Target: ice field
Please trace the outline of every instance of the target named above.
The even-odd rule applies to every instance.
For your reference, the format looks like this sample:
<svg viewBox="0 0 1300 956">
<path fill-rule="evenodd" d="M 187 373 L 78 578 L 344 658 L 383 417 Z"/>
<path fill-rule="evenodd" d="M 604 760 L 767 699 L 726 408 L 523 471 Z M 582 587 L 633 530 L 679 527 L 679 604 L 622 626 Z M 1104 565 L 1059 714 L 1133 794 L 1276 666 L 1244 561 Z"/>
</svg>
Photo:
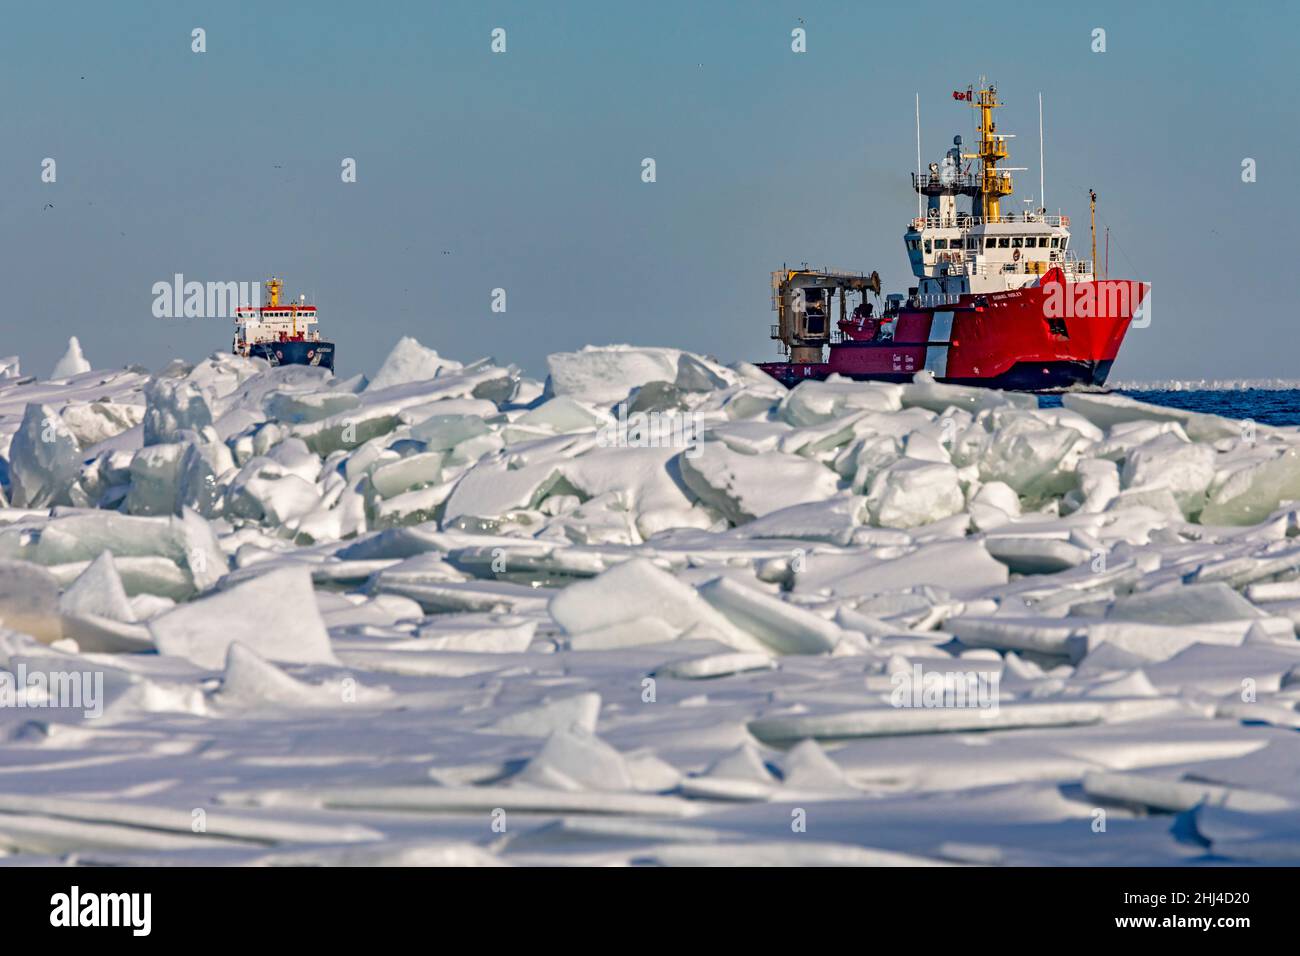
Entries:
<svg viewBox="0 0 1300 956">
<path fill-rule="evenodd" d="M 462 365 L 406 338 L 370 380 L 220 356 L 159 370 L 94 370 L 74 343 L 49 380 L 25 378 L 18 359 L 0 359 L 0 863 L 437 864 L 1145 864 L 1300 863 L 1300 431 L 1079 392 L 1049 410 L 1029 396 L 939 385 L 806 382 L 788 391 L 755 369 L 667 349 L 608 346 L 552 355 L 545 383 L 486 360 Z"/>
</svg>

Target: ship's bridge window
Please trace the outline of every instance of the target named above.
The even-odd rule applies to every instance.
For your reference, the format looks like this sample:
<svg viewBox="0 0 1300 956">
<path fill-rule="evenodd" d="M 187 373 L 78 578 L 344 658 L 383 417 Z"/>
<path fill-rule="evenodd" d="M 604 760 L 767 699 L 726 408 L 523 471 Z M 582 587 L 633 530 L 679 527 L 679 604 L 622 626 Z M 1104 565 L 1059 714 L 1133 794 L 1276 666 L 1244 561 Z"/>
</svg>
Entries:
<svg viewBox="0 0 1300 956">
<path fill-rule="evenodd" d="M 1011 247 L 1017 249 L 1023 247 L 1023 241 L 1022 237 L 1012 237 L 1011 243 Z"/>
<path fill-rule="evenodd" d="M 998 248 L 1004 249 L 1010 247 L 1010 241 L 1009 237 L 998 237 Z"/>
<path fill-rule="evenodd" d="M 1051 248 L 1058 248 L 1059 244 L 1059 237 L 1051 237 Z"/>
<path fill-rule="evenodd" d="M 978 250 L 978 237 L 967 237 L 966 242 L 966 248 L 972 250 Z"/>
<path fill-rule="evenodd" d="M 924 250 L 926 254 L 932 252 L 932 240 L 926 239 L 924 242 Z"/>
<path fill-rule="evenodd" d="M 1048 244 L 1048 240 L 1046 236 L 1039 236 L 1037 244 L 1038 248 L 1046 248 Z"/>
</svg>

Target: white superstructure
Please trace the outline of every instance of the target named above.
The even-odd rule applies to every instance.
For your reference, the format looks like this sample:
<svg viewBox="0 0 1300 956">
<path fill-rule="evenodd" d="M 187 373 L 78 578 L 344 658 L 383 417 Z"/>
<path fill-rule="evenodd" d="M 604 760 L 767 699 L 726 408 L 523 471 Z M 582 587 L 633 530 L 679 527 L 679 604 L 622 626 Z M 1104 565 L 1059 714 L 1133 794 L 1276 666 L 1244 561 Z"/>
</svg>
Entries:
<svg viewBox="0 0 1300 956">
<path fill-rule="evenodd" d="M 927 210 L 927 216 L 913 220 L 904 238 L 913 272 L 920 280 L 918 288 L 920 295 L 1000 292 L 1032 284 L 1052 268 L 1060 268 L 1070 282 L 1091 281 L 1094 277 L 1093 263 L 1078 259 L 1070 250 L 1069 216 L 1049 216 L 1040 211 L 1006 215 L 989 222 L 980 216 L 956 212 L 953 197 L 941 197 L 952 201 L 952 210 Z"/>
<path fill-rule="evenodd" d="M 282 281 L 274 277 L 267 281 L 267 302 L 261 306 L 241 306 L 236 311 L 233 353 L 248 357 L 252 346 L 259 344 L 294 342 L 320 342 L 320 332 L 313 327 L 317 322 L 317 306 L 305 303 L 305 296 L 300 296 L 298 301 L 280 302 Z"/>
<path fill-rule="evenodd" d="M 1066 282 L 1086 282 L 1095 279 L 1094 262 L 1079 259 L 1070 248 L 1069 216 L 1048 215 L 1045 208 L 1002 214 L 1001 201 L 1013 193 L 1011 168 L 997 166 L 1008 157 L 1008 134 L 998 133 L 992 112 L 1000 105 L 994 87 L 956 91 L 953 95 L 980 110 L 979 139 L 975 153 L 962 152 L 962 138 L 958 135 L 940 163 L 930 163 L 928 173 L 913 174 L 914 189 L 928 201 L 918 217 L 912 220 L 904 238 L 921 303 L 932 297 L 1001 292 L 1035 284 L 1052 269 L 1060 269 Z M 970 211 L 958 211 L 957 197 L 969 197 Z"/>
</svg>

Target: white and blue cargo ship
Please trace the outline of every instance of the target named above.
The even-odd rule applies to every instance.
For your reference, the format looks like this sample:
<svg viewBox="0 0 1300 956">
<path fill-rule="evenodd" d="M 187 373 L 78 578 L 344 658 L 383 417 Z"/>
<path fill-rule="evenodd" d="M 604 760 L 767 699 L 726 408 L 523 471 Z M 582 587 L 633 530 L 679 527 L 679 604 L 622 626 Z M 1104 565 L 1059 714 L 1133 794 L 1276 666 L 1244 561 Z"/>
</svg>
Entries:
<svg viewBox="0 0 1300 956">
<path fill-rule="evenodd" d="M 315 304 L 307 304 L 303 295 L 296 300 L 281 301 L 282 280 L 272 276 L 267 283 L 266 302 L 260 306 L 240 306 L 235 313 L 235 334 L 232 350 L 236 355 L 266 359 L 272 366 L 287 365 L 315 365 L 333 370 L 335 343 L 322 340 L 319 331 L 313 327 L 317 322 L 317 310 Z"/>
</svg>

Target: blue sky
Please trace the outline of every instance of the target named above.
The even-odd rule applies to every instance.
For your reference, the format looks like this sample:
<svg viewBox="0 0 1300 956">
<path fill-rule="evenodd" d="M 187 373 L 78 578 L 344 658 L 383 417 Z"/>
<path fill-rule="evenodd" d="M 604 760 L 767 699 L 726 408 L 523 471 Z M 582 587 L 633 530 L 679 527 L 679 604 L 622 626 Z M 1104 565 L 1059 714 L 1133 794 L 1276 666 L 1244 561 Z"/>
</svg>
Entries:
<svg viewBox="0 0 1300 956">
<path fill-rule="evenodd" d="M 1037 195 L 1037 93 L 1045 97 L 1047 204 L 1075 217 L 1075 248 L 1087 247 L 1087 187 L 1098 189 L 1101 220 L 1112 228 L 1110 275 L 1153 283 L 1153 325 L 1131 333 L 1113 374 L 1124 379 L 1297 376 L 1291 240 L 1298 209 L 1295 39 L 1300 20 L 1295 3 L 998 3 L 992 24 L 971 5 L 807 2 L 501 3 L 485 2 L 143 2 L 11 4 L 0 15 L 0 76 L 6 93 L 0 166 L 0 251 L 6 295 L 0 318 L 0 354 L 22 354 L 25 370 L 45 376 L 73 333 L 97 366 L 158 365 L 229 348 L 227 320 L 156 320 L 151 285 L 178 272 L 201 281 L 259 280 L 274 271 L 320 304 L 322 330 L 339 344 L 339 372 L 373 371 L 401 334 L 465 360 L 488 354 L 543 374 L 546 353 L 606 342 L 672 345 L 731 359 L 770 360 L 768 272 L 788 261 L 879 271 L 890 290 L 909 284 L 901 234 L 916 205 L 908 177 L 915 162 L 913 96 L 920 92 L 925 160 L 936 159 L 955 132 L 971 138 L 973 113 L 950 96 L 986 73 L 1007 101 L 999 129 L 1016 133 L 1017 199 Z M 507 53 L 494 56 L 488 45 L 493 27 L 507 30 Z M 809 52 L 791 53 L 790 30 L 805 27 Z M 42 158 L 57 160 L 57 183 L 40 182 Z M 357 159 L 358 182 L 341 182 L 342 158 Z M 206 29 L 207 53 L 191 53 L 192 28 Z M 657 183 L 641 182 L 642 158 L 656 159 Z M 507 312 L 491 312 L 491 289 L 507 290 Z M 1257 160 L 1258 182 L 1240 181 L 1244 157 Z M 1093 28 L 1106 29 L 1107 52 L 1090 51 Z"/>
</svg>

